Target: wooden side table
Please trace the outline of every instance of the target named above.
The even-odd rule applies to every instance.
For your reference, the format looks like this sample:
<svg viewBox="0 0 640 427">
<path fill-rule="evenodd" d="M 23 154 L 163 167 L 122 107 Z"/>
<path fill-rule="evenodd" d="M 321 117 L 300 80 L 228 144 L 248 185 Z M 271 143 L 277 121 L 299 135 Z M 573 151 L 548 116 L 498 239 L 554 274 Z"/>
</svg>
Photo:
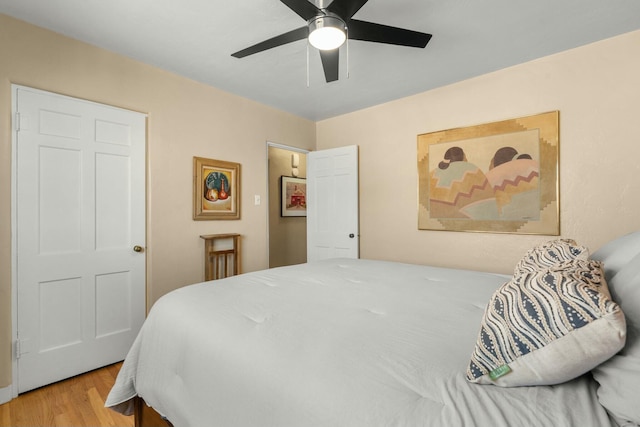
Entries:
<svg viewBox="0 0 640 427">
<path fill-rule="evenodd" d="M 240 274 L 241 270 L 240 243 L 241 234 L 213 234 L 209 235 L 201 235 L 200 237 L 205 240 L 205 281 L 214 280 Z M 227 245 L 222 244 L 226 239 Z"/>
</svg>

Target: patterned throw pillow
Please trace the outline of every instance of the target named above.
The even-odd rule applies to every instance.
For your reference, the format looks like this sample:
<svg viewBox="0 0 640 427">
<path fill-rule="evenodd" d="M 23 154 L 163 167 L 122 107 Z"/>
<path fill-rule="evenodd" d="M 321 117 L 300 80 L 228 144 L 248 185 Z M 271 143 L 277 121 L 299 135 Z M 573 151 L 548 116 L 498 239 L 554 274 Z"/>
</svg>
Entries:
<svg viewBox="0 0 640 427">
<path fill-rule="evenodd" d="M 626 335 L 625 318 L 618 304 L 611 301 L 600 262 L 580 259 L 556 262 L 545 268 L 538 267 L 537 271 L 522 271 L 495 292 L 486 308 L 476 346 L 467 371 L 467 380 L 481 384 L 494 384 L 502 387 L 557 384 L 567 381 L 585 373 L 615 354 L 624 346 Z"/>
<path fill-rule="evenodd" d="M 528 272 L 534 272 L 544 268 L 551 267 L 561 262 L 576 259 L 588 260 L 589 256 L 589 252 L 587 248 L 579 245 L 572 239 L 559 239 L 543 243 L 529 250 L 517 264 L 514 273 L 517 275 Z"/>
</svg>

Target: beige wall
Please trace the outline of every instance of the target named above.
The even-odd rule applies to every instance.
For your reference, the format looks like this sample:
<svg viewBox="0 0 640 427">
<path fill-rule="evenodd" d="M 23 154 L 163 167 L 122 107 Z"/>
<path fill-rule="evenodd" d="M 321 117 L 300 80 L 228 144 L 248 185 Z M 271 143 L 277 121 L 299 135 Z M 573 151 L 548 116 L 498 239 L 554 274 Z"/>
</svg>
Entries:
<svg viewBox="0 0 640 427">
<path fill-rule="evenodd" d="M 315 148 L 315 124 L 309 121 L 73 40 L 0 14 L 0 385 L 0 389 L 11 383 L 11 263 L 10 188 L 11 144 L 10 121 L 12 83 L 24 85 L 138 111 L 148 113 L 148 177 L 147 203 L 148 226 L 147 243 L 148 302 L 152 303 L 163 294 L 175 288 L 203 280 L 203 242 L 198 235 L 226 232 L 242 233 L 242 263 L 244 272 L 267 268 L 267 203 L 254 206 L 254 194 L 266 198 L 267 163 L 265 145 L 268 140 L 307 149 Z M 192 163 L 193 155 L 242 163 L 241 221 L 192 221 Z"/>
<path fill-rule="evenodd" d="M 535 114 L 555 110 L 560 110 L 560 207 L 562 236 L 572 238 L 594 249 L 613 237 L 639 229 L 640 189 L 640 32 L 636 31 L 611 39 L 551 56 L 417 95 L 317 123 L 317 149 L 354 144 L 360 145 L 360 215 L 361 257 L 402 261 L 509 273 L 527 248 L 550 237 L 417 230 L 417 165 L 416 150 L 418 134 Z"/>
<path fill-rule="evenodd" d="M 0 388 L 11 382 L 10 172 L 11 156 L 10 114 L 11 82 L 148 113 L 148 275 L 150 303 L 173 288 L 203 280 L 202 242 L 198 235 L 222 232 L 243 233 L 243 270 L 249 271 L 267 267 L 267 202 L 255 207 L 253 200 L 255 193 L 266 199 L 266 151 L 263 146 L 267 140 L 308 149 L 327 148 L 355 144 L 360 145 L 360 228 L 362 257 L 507 272 L 529 246 L 550 237 L 417 231 L 417 181 L 416 136 L 421 133 L 529 115 L 552 110 L 560 110 L 561 233 L 595 249 L 610 238 L 638 229 L 637 213 L 640 209 L 640 127 L 636 124 L 640 118 L 640 55 L 640 32 L 635 32 L 386 104 L 313 124 L 314 123 L 0 15 L 0 264 Z M 242 163 L 242 219 L 238 221 L 191 221 L 191 180 L 193 155 Z"/>
<path fill-rule="evenodd" d="M 306 217 L 281 217 L 280 176 L 292 176 L 291 156 L 295 152 L 277 147 L 269 147 L 269 267 L 276 267 L 297 264 L 306 262 L 307 245 L 306 232 Z M 299 178 L 306 178 L 306 154 L 299 152 Z"/>
</svg>

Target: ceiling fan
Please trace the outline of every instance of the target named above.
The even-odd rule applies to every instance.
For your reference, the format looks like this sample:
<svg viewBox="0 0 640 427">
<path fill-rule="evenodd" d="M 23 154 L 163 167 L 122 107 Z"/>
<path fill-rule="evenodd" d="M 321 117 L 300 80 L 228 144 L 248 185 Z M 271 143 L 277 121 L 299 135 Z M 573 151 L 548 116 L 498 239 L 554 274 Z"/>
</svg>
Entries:
<svg viewBox="0 0 640 427">
<path fill-rule="evenodd" d="M 350 39 L 421 48 L 425 47 L 433 35 L 405 29 L 364 21 L 352 19 L 354 14 L 369 0 L 335 0 L 325 8 L 320 8 L 307 0 L 279 0 L 283 3 L 306 21 L 307 25 L 282 34 L 231 54 L 234 58 L 241 58 L 292 42 L 308 38 L 310 44 L 319 49 L 322 64 L 327 82 L 338 80 L 339 60 L 339 48 L 347 38 Z"/>
</svg>

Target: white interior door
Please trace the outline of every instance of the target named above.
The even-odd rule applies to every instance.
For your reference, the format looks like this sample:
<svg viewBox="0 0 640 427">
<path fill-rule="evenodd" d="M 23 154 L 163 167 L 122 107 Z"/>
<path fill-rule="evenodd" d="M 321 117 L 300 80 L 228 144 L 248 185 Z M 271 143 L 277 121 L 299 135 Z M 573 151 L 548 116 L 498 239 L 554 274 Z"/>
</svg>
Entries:
<svg viewBox="0 0 640 427">
<path fill-rule="evenodd" d="M 323 259 L 340 257 L 359 258 L 359 211 L 358 174 L 358 147 L 354 145 L 332 149 L 309 152 L 307 159 L 307 261 L 314 261 Z"/>
<path fill-rule="evenodd" d="M 145 166 L 146 115 L 14 85 L 16 168 L 15 174 L 17 277 L 17 340 L 18 392 L 22 392 L 124 359 L 143 322 L 145 314 Z"/>
</svg>

